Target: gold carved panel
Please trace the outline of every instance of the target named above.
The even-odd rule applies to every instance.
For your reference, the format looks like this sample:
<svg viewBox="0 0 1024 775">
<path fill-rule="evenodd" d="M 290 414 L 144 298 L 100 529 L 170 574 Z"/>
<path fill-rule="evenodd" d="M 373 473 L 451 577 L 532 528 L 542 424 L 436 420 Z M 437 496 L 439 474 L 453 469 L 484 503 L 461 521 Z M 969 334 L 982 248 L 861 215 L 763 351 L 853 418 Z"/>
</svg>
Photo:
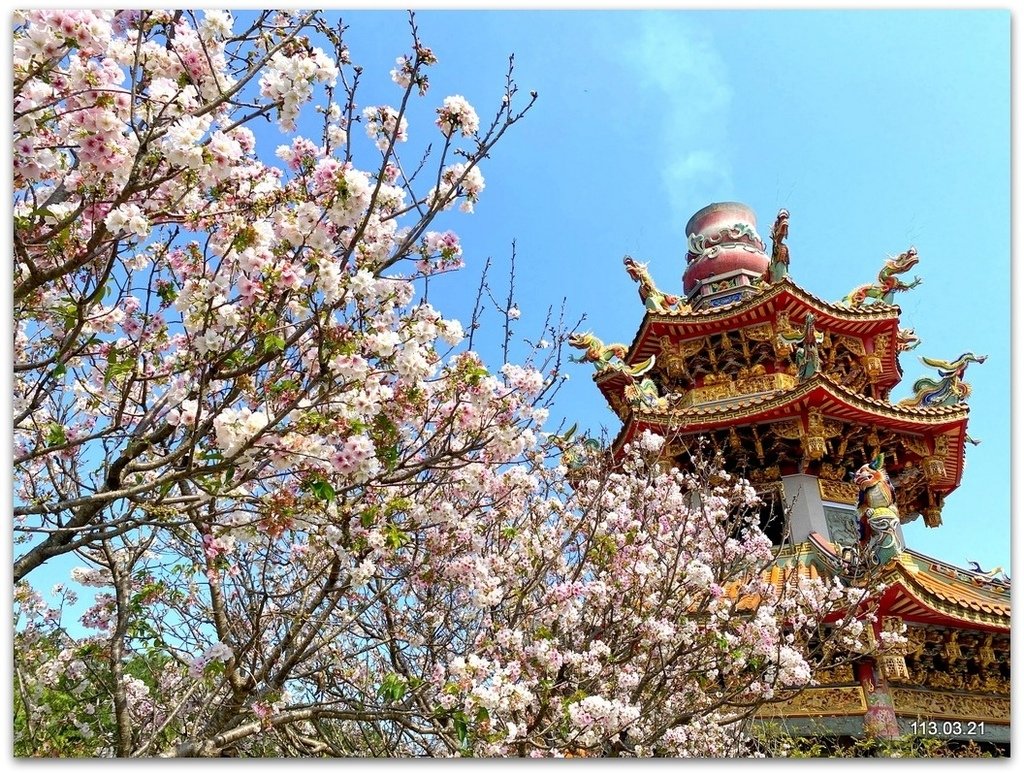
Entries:
<svg viewBox="0 0 1024 775">
<path fill-rule="evenodd" d="M 832 667 L 824 668 L 820 668 L 814 672 L 814 679 L 821 684 L 846 684 L 855 683 L 855 679 L 851 663 L 846 663 Z"/>
<path fill-rule="evenodd" d="M 768 342 L 772 340 L 774 336 L 774 332 L 770 323 L 761 323 L 742 329 L 742 333 L 749 339 L 753 341 L 764 342 Z"/>
<path fill-rule="evenodd" d="M 896 714 L 907 716 L 919 716 L 931 719 L 946 719 L 960 721 L 970 720 L 1006 724 L 1010 724 L 1010 697 L 986 697 L 948 692 L 935 692 L 915 689 L 893 688 L 891 692 Z"/>
<path fill-rule="evenodd" d="M 864 356 L 866 353 L 863 341 L 861 339 L 844 335 L 839 337 L 837 344 L 841 343 L 852 353 L 859 356 Z"/>
<path fill-rule="evenodd" d="M 803 434 L 803 427 L 799 420 L 794 419 L 792 420 L 786 420 L 773 423 L 771 427 L 772 431 L 780 437 L 792 440 L 801 438 Z"/>
<path fill-rule="evenodd" d="M 850 482 L 836 481 L 819 478 L 818 483 L 820 495 L 823 500 L 854 505 L 857 503 L 859 494 L 857 486 Z"/>
<path fill-rule="evenodd" d="M 759 710 L 758 715 L 763 717 L 782 716 L 786 717 L 803 716 L 862 715 L 868 710 L 863 688 L 857 687 L 834 687 L 805 689 L 791 699 L 768 703 Z"/>
<path fill-rule="evenodd" d="M 789 389 L 797 385 L 794 377 L 786 373 L 756 374 L 733 380 L 727 375 L 719 373 L 707 374 L 704 380 L 704 385 L 685 392 L 677 407 L 683 408 L 750 394 Z"/>
</svg>

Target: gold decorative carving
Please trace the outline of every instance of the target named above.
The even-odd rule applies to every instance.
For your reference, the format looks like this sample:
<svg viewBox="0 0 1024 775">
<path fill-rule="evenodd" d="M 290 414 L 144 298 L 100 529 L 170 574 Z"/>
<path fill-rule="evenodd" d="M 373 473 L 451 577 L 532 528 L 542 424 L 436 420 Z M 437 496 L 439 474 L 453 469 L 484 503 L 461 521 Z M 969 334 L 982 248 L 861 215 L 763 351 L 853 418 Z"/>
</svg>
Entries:
<svg viewBox="0 0 1024 775">
<path fill-rule="evenodd" d="M 764 717 L 781 716 L 786 717 L 864 714 L 868 708 L 863 689 L 858 687 L 835 687 L 806 689 L 790 699 L 765 704 L 759 711 L 758 715 Z"/>
<path fill-rule="evenodd" d="M 815 680 L 822 684 L 847 684 L 856 682 L 855 681 L 851 664 L 843 664 L 832 667 L 822 668 L 815 671 L 814 676 Z"/>
<path fill-rule="evenodd" d="M 738 395 L 744 395 L 779 390 L 790 389 L 796 386 L 796 380 L 790 375 L 783 373 L 774 373 L 770 374 L 756 375 L 737 380 L 735 387 Z"/>
<path fill-rule="evenodd" d="M 881 657 L 881 667 L 887 679 L 895 681 L 905 681 L 909 679 L 909 673 L 905 659 L 901 654 L 889 654 Z"/>
<path fill-rule="evenodd" d="M 823 500 L 840 503 L 855 505 L 858 499 L 858 488 L 853 483 L 841 481 L 836 481 L 819 478 L 818 482 L 820 495 Z"/>
<path fill-rule="evenodd" d="M 744 328 L 740 331 L 750 340 L 760 342 L 769 342 L 773 339 L 774 333 L 769 323 L 761 323 Z"/>
<path fill-rule="evenodd" d="M 799 439 L 803 433 L 803 428 L 801 422 L 796 419 L 774 422 L 771 427 L 775 434 L 783 438 L 792 440 Z"/>
<path fill-rule="evenodd" d="M 807 418 L 807 432 L 811 435 L 823 435 L 824 431 L 824 422 L 822 413 L 819 409 L 813 408 L 808 411 Z"/>
<path fill-rule="evenodd" d="M 905 634 L 906 642 L 903 648 L 904 654 L 909 657 L 915 658 L 919 658 L 922 654 L 925 648 L 927 640 L 927 631 L 919 627 L 908 627 Z"/>
<path fill-rule="evenodd" d="M 753 483 L 760 483 L 775 482 L 779 480 L 781 475 L 780 469 L 778 465 L 773 465 L 762 469 L 755 469 L 750 472 L 750 481 Z"/>
<path fill-rule="evenodd" d="M 944 649 L 947 659 L 952 660 L 957 660 L 963 655 L 958 640 L 958 635 L 956 631 L 951 631 L 945 644 Z"/>
<path fill-rule="evenodd" d="M 933 528 L 938 527 L 942 524 L 941 513 L 942 515 L 942 510 L 941 506 L 936 505 L 927 507 L 921 511 L 926 527 Z"/>
<path fill-rule="evenodd" d="M 995 653 L 992 647 L 993 635 L 987 634 L 977 653 L 979 665 L 984 669 L 995 663 L 996 659 Z"/>
<path fill-rule="evenodd" d="M 902 435 L 899 438 L 903 446 L 907 451 L 912 452 L 921 457 L 925 457 L 930 453 L 924 439 L 917 437 Z"/>
<path fill-rule="evenodd" d="M 905 688 L 893 688 L 891 692 L 896 715 L 918 716 L 930 719 L 949 719 L 957 721 L 966 721 L 970 720 L 1006 724 L 1010 724 L 1010 697 L 983 697 L 947 692 L 936 692 Z"/>
<path fill-rule="evenodd" d="M 874 383 L 882 376 L 882 365 L 881 358 L 877 355 L 873 353 L 863 356 L 862 360 L 864 368 L 870 382 Z"/>
<path fill-rule="evenodd" d="M 681 344 L 673 342 L 669 336 L 663 336 L 659 341 L 660 347 L 660 351 L 658 355 L 657 362 L 670 376 L 675 377 L 684 375 L 688 372 L 685 357 L 683 353 Z"/>
<path fill-rule="evenodd" d="M 844 335 L 839 337 L 837 344 L 843 344 L 849 351 L 858 356 L 864 356 L 866 352 L 864 344 L 861 339 Z"/>
<path fill-rule="evenodd" d="M 728 375 L 721 373 L 711 373 L 704 376 L 704 385 L 685 392 L 676 407 L 683 408 L 745 395 L 795 388 L 796 380 L 792 376 L 784 373 L 756 374 L 733 381 Z"/>
<path fill-rule="evenodd" d="M 949 438 L 943 435 L 935 438 L 934 443 L 934 451 L 936 456 L 945 457 L 948 451 Z"/>
<path fill-rule="evenodd" d="M 935 483 L 941 480 L 946 474 L 944 458 L 936 455 L 925 457 L 922 462 L 922 468 L 926 481 L 930 483 Z"/>
<path fill-rule="evenodd" d="M 843 466 L 836 466 L 824 461 L 820 466 L 819 473 L 820 478 L 832 481 L 842 481 L 846 479 L 847 469 Z"/>
<path fill-rule="evenodd" d="M 820 460 L 824 455 L 826 451 L 825 439 L 821 436 L 813 435 L 815 436 L 807 435 L 803 441 L 804 449 L 808 458 L 813 461 Z"/>
<path fill-rule="evenodd" d="M 682 356 L 686 357 L 690 357 L 702 351 L 708 344 L 706 337 L 692 340 L 684 341 L 679 343 L 679 351 Z"/>
<path fill-rule="evenodd" d="M 888 351 L 891 339 L 889 334 L 879 334 L 874 337 L 874 352 L 879 353 Z"/>
</svg>

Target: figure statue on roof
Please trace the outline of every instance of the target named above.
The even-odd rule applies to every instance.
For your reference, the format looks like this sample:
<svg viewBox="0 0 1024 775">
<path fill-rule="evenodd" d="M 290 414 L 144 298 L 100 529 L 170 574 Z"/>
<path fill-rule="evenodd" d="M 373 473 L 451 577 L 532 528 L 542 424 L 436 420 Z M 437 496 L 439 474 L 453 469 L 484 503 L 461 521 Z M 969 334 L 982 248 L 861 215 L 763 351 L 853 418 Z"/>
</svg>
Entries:
<svg viewBox="0 0 1024 775">
<path fill-rule="evenodd" d="M 570 359 L 578 363 L 590 362 L 594 364 L 596 371 L 617 370 L 631 377 L 640 376 L 654 366 L 656 356 L 653 355 L 635 366 L 631 366 L 625 363 L 624 359 L 628 353 L 628 346 L 620 343 L 606 345 L 591 332 L 571 333 L 567 341 L 573 348 L 585 350 L 583 356 Z"/>
<path fill-rule="evenodd" d="M 639 381 L 634 378 L 631 383 L 626 386 L 624 393 L 626 400 L 634 409 L 641 408 L 654 411 L 664 411 L 670 408 L 672 402 L 680 396 L 674 393 L 666 396 L 661 396 L 656 383 L 648 376 Z"/>
<path fill-rule="evenodd" d="M 820 358 L 818 352 L 818 344 L 824 336 L 815 330 L 815 316 L 809 312 L 805 318 L 805 323 L 800 344 L 795 353 L 795 360 L 797 368 L 797 377 L 800 382 L 808 379 L 820 370 Z"/>
<path fill-rule="evenodd" d="M 577 424 L 575 423 L 566 431 L 560 435 L 552 434 L 550 438 L 553 444 L 562 452 L 559 462 L 571 472 L 576 471 L 601 457 L 605 449 L 598 440 L 588 436 L 576 440 Z"/>
<path fill-rule="evenodd" d="M 776 349 L 779 357 L 784 357 L 789 353 L 793 353 L 797 370 L 797 377 L 801 382 L 820 370 L 820 358 L 817 347 L 824 342 L 824 334 L 815 329 L 815 316 L 811 313 L 806 314 L 803 328 L 798 329 L 790 323 L 788 314 L 779 312 L 776 317 L 776 332 L 777 340 Z"/>
<path fill-rule="evenodd" d="M 896 350 L 899 352 L 909 351 L 914 349 L 919 345 L 921 340 L 916 334 L 913 328 L 899 328 L 897 332 L 896 341 Z"/>
<path fill-rule="evenodd" d="M 639 283 L 638 292 L 647 310 L 660 314 L 666 314 L 672 312 L 685 312 L 689 310 L 688 306 L 683 304 L 680 296 L 664 293 L 657 288 L 648 270 L 646 263 L 639 262 L 627 255 L 622 259 L 628 274 L 635 282 Z"/>
<path fill-rule="evenodd" d="M 910 247 L 907 251 L 887 260 L 878 275 L 877 283 L 866 284 L 856 288 L 843 298 L 840 303 L 850 307 L 860 307 L 869 298 L 889 304 L 893 303 L 895 292 L 913 289 L 922 283 L 922 278 L 916 276 L 911 283 L 903 283 L 896 275 L 906 273 L 919 262 L 918 254 L 915 247 Z"/>
<path fill-rule="evenodd" d="M 784 207 L 779 212 L 770 232 L 772 244 L 771 260 L 762 280 L 775 284 L 788 274 L 788 269 L 790 260 L 788 247 L 784 241 L 788 236 L 789 226 L 789 212 Z"/>
<path fill-rule="evenodd" d="M 969 560 L 968 563 L 972 571 L 980 576 L 983 580 L 990 581 L 1001 581 L 1005 583 L 1009 583 L 1010 579 L 1005 573 L 1001 566 L 997 566 L 988 571 L 984 571 L 979 563 L 973 560 Z"/>
<path fill-rule="evenodd" d="M 988 356 L 966 352 L 953 361 L 947 361 L 923 357 L 919 358 L 925 365 L 938 369 L 940 379 L 936 380 L 928 377 L 921 378 L 914 382 L 913 387 L 914 395 L 899 402 L 899 405 L 924 407 L 949 406 L 964 402 L 971 393 L 970 385 L 962 380 L 968 366 L 971 362 L 984 363 Z"/>
<path fill-rule="evenodd" d="M 859 490 L 858 504 L 859 524 L 861 536 L 869 562 L 873 565 L 883 565 L 903 552 L 904 546 L 898 532 L 899 515 L 895 500 L 895 491 L 884 467 L 884 455 L 879 454 L 870 462 L 864 465 L 854 474 L 853 479 Z"/>
</svg>

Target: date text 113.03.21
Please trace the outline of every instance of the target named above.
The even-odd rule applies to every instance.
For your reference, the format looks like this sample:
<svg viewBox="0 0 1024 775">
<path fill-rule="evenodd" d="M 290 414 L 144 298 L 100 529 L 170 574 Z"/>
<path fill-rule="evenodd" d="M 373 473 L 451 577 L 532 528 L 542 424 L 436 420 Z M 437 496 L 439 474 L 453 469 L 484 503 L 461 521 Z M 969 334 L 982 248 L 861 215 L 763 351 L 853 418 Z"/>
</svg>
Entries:
<svg viewBox="0 0 1024 775">
<path fill-rule="evenodd" d="M 985 732 L 985 723 L 973 721 L 958 721 L 921 719 L 910 722 L 910 730 L 912 734 L 924 736 L 947 735 L 984 736 Z"/>
</svg>

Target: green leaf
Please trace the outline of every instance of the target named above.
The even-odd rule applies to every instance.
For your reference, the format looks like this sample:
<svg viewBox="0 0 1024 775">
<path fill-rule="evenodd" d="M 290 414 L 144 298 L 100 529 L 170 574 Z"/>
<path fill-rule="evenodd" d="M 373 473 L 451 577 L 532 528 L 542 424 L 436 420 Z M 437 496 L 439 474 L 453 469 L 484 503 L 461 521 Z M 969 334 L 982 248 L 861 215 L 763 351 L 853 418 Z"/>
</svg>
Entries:
<svg viewBox="0 0 1024 775">
<path fill-rule="evenodd" d="M 56 446 L 65 444 L 67 440 L 66 432 L 64 427 L 58 423 L 49 423 L 47 429 L 46 442 L 48 446 Z"/>
<path fill-rule="evenodd" d="M 469 737 L 467 721 L 465 715 L 462 711 L 457 711 L 453 716 L 453 720 L 454 728 L 460 742 L 463 746 L 467 746 L 469 743 Z"/>
<path fill-rule="evenodd" d="M 374 506 L 369 506 L 360 514 L 360 522 L 363 528 L 370 528 L 375 522 L 378 512 L 378 508 Z"/>
<path fill-rule="evenodd" d="M 270 352 L 283 351 L 285 347 L 286 341 L 282 336 L 275 334 L 269 334 L 264 337 L 263 344 L 265 351 Z"/>
<path fill-rule="evenodd" d="M 133 372 L 135 367 L 135 360 L 129 355 L 120 360 L 119 350 L 112 348 L 108 357 L 108 362 L 104 374 L 104 387 L 107 387 L 111 381 L 123 375 L 128 374 Z"/>
<path fill-rule="evenodd" d="M 336 492 L 330 483 L 324 479 L 317 479 L 308 481 L 306 486 L 316 499 L 331 503 L 336 497 Z"/>
<path fill-rule="evenodd" d="M 393 549 L 397 549 L 404 545 L 408 539 L 408 535 L 392 523 L 388 523 L 384 530 L 386 544 Z"/>
<path fill-rule="evenodd" d="M 400 701 L 405 694 L 407 687 L 407 681 L 402 677 L 395 673 L 389 673 L 383 680 L 381 685 L 378 691 L 378 695 L 393 702 Z"/>
</svg>

